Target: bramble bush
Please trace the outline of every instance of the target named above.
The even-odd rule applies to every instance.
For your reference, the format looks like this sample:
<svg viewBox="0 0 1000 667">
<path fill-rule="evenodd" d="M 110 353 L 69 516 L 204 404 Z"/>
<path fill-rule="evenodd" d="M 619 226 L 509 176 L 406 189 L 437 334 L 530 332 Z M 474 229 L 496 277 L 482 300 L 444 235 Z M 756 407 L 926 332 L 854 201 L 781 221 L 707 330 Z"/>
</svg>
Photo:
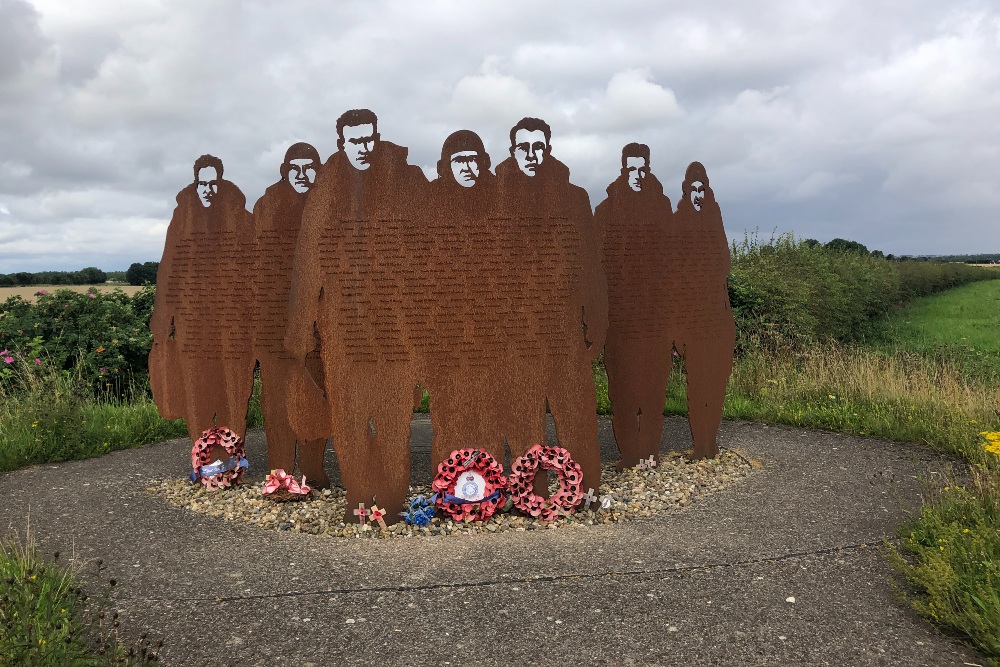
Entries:
<svg viewBox="0 0 1000 667">
<path fill-rule="evenodd" d="M 121 291 L 77 293 L 70 290 L 39 291 L 35 303 L 16 296 L 10 297 L 0 305 L 0 364 L 0 385 L 10 391 L 22 387 L 31 372 L 66 371 L 95 393 L 124 397 L 135 388 L 144 389 L 148 384 L 147 358 L 151 344 L 151 336 L 148 325 L 154 298 L 153 288 L 148 287 L 130 296 Z"/>
</svg>

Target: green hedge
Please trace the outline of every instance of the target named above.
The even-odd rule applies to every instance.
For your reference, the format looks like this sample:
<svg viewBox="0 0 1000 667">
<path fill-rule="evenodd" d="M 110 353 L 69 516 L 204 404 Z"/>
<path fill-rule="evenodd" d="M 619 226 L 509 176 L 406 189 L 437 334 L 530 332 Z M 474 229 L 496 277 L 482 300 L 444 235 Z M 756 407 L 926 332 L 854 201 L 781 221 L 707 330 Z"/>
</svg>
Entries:
<svg viewBox="0 0 1000 667">
<path fill-rule="evenodd" d="M 737 322 L 738 348 L 754 345 L 811 344 L 821 340 L 851 341 L 862 338 L 875 322 L 894 307 L 917 297 L 976 281 L 1000 277 L 999 271 L 957 263 L 929 262 L 897 262 L 858 252 L 837 251 L 796 239 L 787 233 L 764 242 L 750 236 L 732 244 L 733 263 L 729 281 L 729 295 Z"/>
<path fill-rule="evenodd" d="M 95 392 L 124 397 L 134 388 L 145 389 L 148 385 L 147 357 L 151 346 L 151 336 L 148 326 L 154 298 L 154 289 L 148 286 L 130 297 L 122 291 L 80 293 L 65 289 L 38 294 L 34 303 L 14 295 L 0 305 L 0 384 L 0 388 L 15 389 L 30 382 L 33 374 L 54 370 L 70 373 L 82 384 Z"/>
</svg>

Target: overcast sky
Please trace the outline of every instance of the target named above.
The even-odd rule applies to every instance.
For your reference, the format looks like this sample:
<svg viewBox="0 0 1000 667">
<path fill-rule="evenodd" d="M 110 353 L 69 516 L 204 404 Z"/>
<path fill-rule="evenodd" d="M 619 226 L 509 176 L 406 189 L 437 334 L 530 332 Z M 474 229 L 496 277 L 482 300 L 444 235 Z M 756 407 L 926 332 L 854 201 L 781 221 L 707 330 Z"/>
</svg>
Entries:
<svg viewBox="0 0 1000 667">
<path fill-rule="evenodd" d="M 274 180 L 285 148 L 300 139 L 314 144 L 324 158 L 336 150 L 335 119 L 346 109 L 368 106 L 379 115 L 382 137 L 410 148 L 410 161 L 431 174 L 444 138 L 455 129 L 471 129 L 483 136 L 496 165 L 507 155 L 507 130 L 523 115 L 543 117 L 553 128 L 552 148 L 597 205 L 618 173 L 620 148 L 632 140 L 651 145 L 653 169 L 676 204 L 685 165 L 695 160 L 705 163 L 731 239 L 757 229 L 766 238 L 775 230 L 826 241 L 841 236 L 895 254 L 1000 252 L 1000 7 L 996 2 L 923 0 L 728 0 L 710 3 L 653 1 L 499 1 L 211 2 L 204 0 L 0 0 L 0 273 L 97 266 L 108 271 L 159 258 L 176 193 L 192 180 L 191 164 L 203 152 L 223 158 L 226 176 L 246 193 L 249 208 Z"/>
</svg>

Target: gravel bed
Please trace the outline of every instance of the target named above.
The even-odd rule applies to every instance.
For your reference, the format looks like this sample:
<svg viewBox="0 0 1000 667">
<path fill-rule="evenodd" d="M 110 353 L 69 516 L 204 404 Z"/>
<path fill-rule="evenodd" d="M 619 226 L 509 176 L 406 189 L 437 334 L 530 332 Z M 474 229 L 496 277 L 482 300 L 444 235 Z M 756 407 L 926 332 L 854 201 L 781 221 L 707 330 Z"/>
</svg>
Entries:
<svg viewBox="0 0 1000 667">
<path fill-rule="evenodd" d="M 377 525 L 364 527 L 343 521 L 346 503 L 344 489 L 338 488 L 314 492 L 305 500 L 278 503 L 262 496 L 262 480 L 249 480 L 237 488 L 213 492 L 182 479 L 157 480 L 148 489 L 174 505 L 195 512 L 232 521 L 246 522 L 265 529 L 338 537 L 379 539 L 421 536 L 463 535 L 582 526 L 640 520 L 686 507 L 712 493 L 728 487 L 750 474 L 762 464 L 750 461 L 737 452 L 723 451 L 716 459 L 693 461 L 678 452 L 664 453 L 656 468 L 616 471 L 613 463 L 603 465 L 599 495 L 612 495 L 611 508 L 602 509 L 596 501 L 589 510 L 581 510 L 548 523 L 519 514 L 516 510 L 499 512 L 487 522 L 457 522 L 439 515 L 426 527 L 411 526 L 401 521 L 384 530 Z M 429 486 L 410 487 L 410 497 L 432 494 Z"/>
</svg>

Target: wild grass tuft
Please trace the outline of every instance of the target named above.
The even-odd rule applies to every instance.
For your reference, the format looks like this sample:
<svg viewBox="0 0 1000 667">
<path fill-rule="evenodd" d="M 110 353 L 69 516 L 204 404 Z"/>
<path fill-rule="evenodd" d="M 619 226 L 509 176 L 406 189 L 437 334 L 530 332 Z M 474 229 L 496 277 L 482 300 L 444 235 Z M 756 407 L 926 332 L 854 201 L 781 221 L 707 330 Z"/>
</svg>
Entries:
<svg viewBox="0 0 1000 667">
<path fill-rule="evenodd" d="M 1000 665 L 1000 478 L 995 469 L 993 473 L 975 469 L 969 486 L 957 486 L 954 481 L 937 492 L 916 517 L 900 528 L 900 545 L 889 547 L 890 562 L 902 575 L 907 586 L 904 593 L 916 610 L 942 629 L 964 636 L 974 646 L 988 656 L 992 665 Z"/>
<path fill-rule="evenodd" d="M 3 585 L 0 601 L 0 665 L 30 665 L 34 667 L 85 667 L 150 665 L 159 661 L 157 651 L 163 642 L 152 643 L 145 634 L 132 642 L 125 639 L 117 613 L 109 613 L 106 591 L 96 598 L 89 597 L 76 583 L 77 571 L 59 563 L 60 553 L 47 557 L 40 553 L 29 532 L 24 542 L 12 536 L 0 540 L 0 581 Z M 109 581 L 108 590 L 115 585 L 114 579 Z"/>
<path fill-rule="evenodd" d="M 51 370 L 41 373 L 32 372 L 22 390 L 10 391 L 0 388 L 0 472 L 7 472 L 28 465 L 86 458 L 159 440 L 183 435 L 185 431 L 183 420 L 172 421 L 162 420 L 151 400 L 142 392 L 134 392 L 128 399 L 111 396 L 99 398 L 68 373 Z"/>
</svg>

